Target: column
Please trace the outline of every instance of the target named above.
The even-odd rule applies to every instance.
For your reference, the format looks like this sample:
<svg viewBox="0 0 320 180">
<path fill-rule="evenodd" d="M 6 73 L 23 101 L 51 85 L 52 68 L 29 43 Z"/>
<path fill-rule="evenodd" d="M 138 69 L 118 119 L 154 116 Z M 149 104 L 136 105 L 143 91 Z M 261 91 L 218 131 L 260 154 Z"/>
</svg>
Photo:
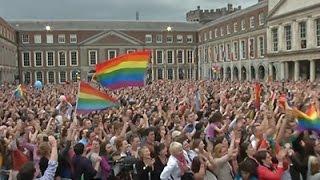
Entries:
<svg viewBox="0 0 320 180">
<path fill-rule="evenodd" d="M 268 27 L 267 30 L 267 35 L 265 40 L 267 43 L 267 53 L 270 53 L 271 52 L 272 44 L 272 38 L 271 31 L 271 27 Z"/>
<path fill-rule="evenodd" d="M 285 62 L 281 62 L 280 65 L 280 79 L 278 80 L 284 80 L 285 78 Z"/>
<path fill-rule="evenodd" d="M 273 81 L 275 80 L 271 78 L 273 78 L 273 65 L 274 64 L 270 63 L 268 65 L 268 77 L 266 78 L 270 78 L 271 77 L 270 81 L 271 80 Z"/>
<path fill-rule="evenodd" d="M 251 65 L 249 64 L 247 68 L 247 79 L 249 82 L 253 80 L 252 79 L 251 74 L 252 74 L 251 69 Z"/>
<path fill-rule="evenodd" d="M 289 66 L 288 62 L 284 62 L 284 79 L 287 80 L 288 79 L 289 71 Z"/>
<path fill-rule="evenodd" d="M 307 47 L 308 49 L 313 48 L 315 47 L 316 43 L 315 28 L 315 23 L 314 18 L 310 17 L 308 17 L 308 19 L 306 23 L 307 28 L 306 32 L 307 30 Z"/>
<path fill-rule="evenodd" d="M 234 76 L 233 71 L 233 69 L 234 71 L 233 66 L 231 66 L 231 81 L 235 80 L 234 79 Z"/>
<path fill-rule="evenodd" d="M 315 60 L 310 60 L 310 80 L 311 82 L 315 81 L 315 72 L 316 74 Z"/>
<path fill-rule="evenodd" d="M 300 49 L 299 45 L 298 41 L 299 43 L 299 31 L 298 22 L 294 21 L 293 20 L 292 27 L 292 50 L 295 50 Z"/>
<path fill-rule="evenodd" d="M 278 46 L 278 50 L 281 51 L 285 49 L 284 46 L 285 39 L 284 34 L 284 27 L 283 25 L 279 25 L 278 30 L 278 44 L 279 42 Z"/>
<path fill-rule="evenodd" d="M 294 64 L 294 81 L 299 81 L 300 74 L 299 61 L 295 61 Z"/>
<path fill-rule="evenodd" d="M 155 68 L 153 67 L 151 67 L 152 73 L 152 81 L 156 80 L 155 79 Z"/>
</svg>

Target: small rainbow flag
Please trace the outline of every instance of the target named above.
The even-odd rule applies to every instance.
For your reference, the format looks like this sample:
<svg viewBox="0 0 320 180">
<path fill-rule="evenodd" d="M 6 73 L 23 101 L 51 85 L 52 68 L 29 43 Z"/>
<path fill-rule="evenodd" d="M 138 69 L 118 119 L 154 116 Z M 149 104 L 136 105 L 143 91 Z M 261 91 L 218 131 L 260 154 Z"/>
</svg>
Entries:
<svg viewBox="0 0 320 180">
<path fill-rule="evenodd" d="M 107 94 L 96 89 L 92 87 L 88 84 L 84 82 L 80 82 L 80 87 L 77 101 L 76 110 L 78 114 L 84 114 L 89 113 L 93 111 L 101 110 L 105 109 L 109 107 L 116 106 L 116 102 L 117 100 Z"/>
<path fill-rule="evenodd" d="M 304 113 L 297 109 L 293 109 L 293 115 L 295 115 L 298 119 L 298 124 L 299 130 L 312 130 L 318 132 L 320 132 L 320 118 L 317 111 L 315 106 L 314 105 L 310 105 L 306 112 L 307 113 Z"/>
<path fill-rule="evenodd" d="M 96 65 L 96 71 L 95 75 L 98 82 L 105 87 L 112 89 L 117 89 L 132 86 L 144 86 L 144 80 L 145 72 L 148 66 L 150 57 L 150 51 L 141 51 L 123 55 Z"/>
<path fill-rule="evenodd" d="M 15 91 L 14 92 L 14 96 L 17 98 L 25 98 L 25 91 L 26 93 L 25 87 L 20 84 L 19 84 Z"/>
</svg>

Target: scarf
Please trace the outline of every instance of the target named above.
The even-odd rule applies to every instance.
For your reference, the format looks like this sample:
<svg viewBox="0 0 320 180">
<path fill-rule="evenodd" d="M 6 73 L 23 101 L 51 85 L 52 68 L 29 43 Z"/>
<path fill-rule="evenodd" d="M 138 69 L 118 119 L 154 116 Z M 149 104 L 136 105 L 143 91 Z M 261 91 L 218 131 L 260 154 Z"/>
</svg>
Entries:
<svg viewBox="0 0 320 180">
<path fill-rule="evenodd" d="M 186 168 L 183 168 L 187 166 L 187 162 L 183 154 L 181 152 L 181 154 L 175 157 L 178 161 L 178 163 L 180 170 L 182 174 L 184 173 L 184 169 Z"/>
</svg>

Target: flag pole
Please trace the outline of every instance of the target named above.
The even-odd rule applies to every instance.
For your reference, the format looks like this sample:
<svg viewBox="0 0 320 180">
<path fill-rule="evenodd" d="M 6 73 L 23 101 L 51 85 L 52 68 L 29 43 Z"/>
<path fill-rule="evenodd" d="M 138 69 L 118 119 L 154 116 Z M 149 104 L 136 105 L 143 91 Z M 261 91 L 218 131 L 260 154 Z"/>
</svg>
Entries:
<svg viewBox="0 0 320 180">
<path fill-rule="evenodd" d="M 77 114 L 78 102 L 80 89 L 81 79 L 79 83 L 78 81 L 78 90 L 77 95 L 76 99 L 77 97 L 76 102 L 75 111 L 73 119 L 73 123 L 74 121 L 77 125 L 77 117 L 76 119 Z"/>
</svg>

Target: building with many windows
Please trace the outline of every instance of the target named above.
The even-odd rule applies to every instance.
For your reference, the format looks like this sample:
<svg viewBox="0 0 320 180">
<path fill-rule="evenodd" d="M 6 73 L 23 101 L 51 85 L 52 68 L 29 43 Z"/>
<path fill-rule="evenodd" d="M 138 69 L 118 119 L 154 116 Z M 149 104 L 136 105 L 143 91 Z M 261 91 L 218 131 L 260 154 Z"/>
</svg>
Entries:
<svg viewBox="0 0 320 180">
<path fill-rule="evenodd" d="M 10 26 L 5 20 L 0 17 L 0 83 L 7 82 L 12 82 L 16 79 L 17 79 L 19 74 L 18 71 L 17 50 L 16 33 L 15 29 Z"/>
<path fill-rule="evenodd" d="M 39 80 L 45 83 L 62 83 L 68 81 L 76 81 L 79 73 L 82 79 L 88 80 L 92 78 L 96 64 L 105 61 L 123 54 L 145 49 L 151 50 L 152 54 L 150 66 L 147 72 L 148 80 L 167 79 L 171 80 L 184 79 L 216 79 L 233 81 L 238 80 L 244 81 L 263 80 L 290 80 L 309 79 L 313 81 L 320 78 L 320 57 L 319 53 L 320 43 L 320 3 L 316 0 L 305 1 L 295 0 L 257 0 L 256 4 L 245 9 L 235 8 L 230 4 L 225 8 L 214 10 L 203 10 L 199 8 L 186 14 L 187 22 L 157 22 L 135 21 L 78 21 L 74 20 L 42 21 L 11 21 L 7 23 L 1 19 L 0 24 L 0 58 L 0 79 L 15 80 L 14 75 L 19 74 L 21 82 L 32 82 Z"/>
</svg>

